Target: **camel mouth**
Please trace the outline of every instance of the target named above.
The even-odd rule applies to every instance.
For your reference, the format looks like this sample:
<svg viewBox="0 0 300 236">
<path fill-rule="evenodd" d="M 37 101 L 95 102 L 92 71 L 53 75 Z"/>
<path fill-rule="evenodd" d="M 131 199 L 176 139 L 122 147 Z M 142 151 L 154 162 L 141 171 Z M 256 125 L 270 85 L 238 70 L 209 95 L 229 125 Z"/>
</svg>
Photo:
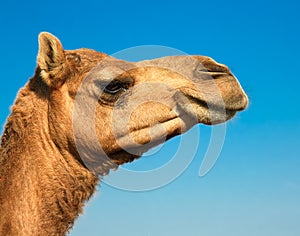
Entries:
<svg viewBox="0 0 300 236">
<path fill-rule="evenodd" d="M 185 95 L 189 100 L 193 106 L 193 111 L 197 117 L 198 118 L 198 122 L 207 125 L 213 125 L 223 123 L 233 118 L 237 113 L 237 112 L 245 110 L 247 108 L 248 102 L 247 98 L 243 96 L 243 97 L 234 102 L 227 104 L 226 105 L 224 101 L 221 102 L 223 103 L 218 104 L 211 102 L 205 101 L 204 99 L 200 99 L 194 96 L 189 95 Z"/>
</svg>

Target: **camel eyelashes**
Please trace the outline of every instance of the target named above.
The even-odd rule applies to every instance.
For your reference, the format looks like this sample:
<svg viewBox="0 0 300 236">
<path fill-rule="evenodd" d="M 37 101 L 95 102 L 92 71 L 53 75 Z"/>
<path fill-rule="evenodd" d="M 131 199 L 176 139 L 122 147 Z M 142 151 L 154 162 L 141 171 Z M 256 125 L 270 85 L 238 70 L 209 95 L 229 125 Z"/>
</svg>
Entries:
<svg viewBox="0 0 300 236">
<path fill-rule="evenodd" d="M 111 82 L 107 85 L 104 87 L 103 92 L 108 93 L 113 95 L 118 93 L 118 92 L 126 90 L 128 88 L 128 84 L 127 86 L 126 84 L 119 81 L 113 81 Z"/>
<path fill-rule="evenodd" d="M 101 93 L 99 97 L 98 95 L 98 101 L 103 104 L 110 105 L 108 106 L 114 105 L 115 102 L 119 99 L 120 99 L 121 95 L 126 91 L 133 85 L 134 79 L 125 77 L 127 78 L 118 78 L 113 80 L 109 82 L 98 81 L 98 87 L 100 87 Z"/>
<path fill-rule="evenodd" d="M 125 76 L 121 76 L 121 77 L 116 78 L 108 82 L 98 81 L 98 85 L 100 86 L 102 92 L 103 92 L 109 95 L 114 95 L 119 94 L 119 92 L 125 91 L 129 89 L 134 83 L 134 79 L 130 77 Z"/>
<path fill-rule="evenodd" d="M 116 80 L 114 80 L 109 83 L 100 83 L 99 86 L 101 90 L 101 93 L 99 97 L 98 95 L 98 101 L 101 103 L 109 106 L 114 105 L 114 104 L 120 97 L 122 93 L 123 92 L 124 92 L 129 88 L 129 84 Z"/>
</svg>

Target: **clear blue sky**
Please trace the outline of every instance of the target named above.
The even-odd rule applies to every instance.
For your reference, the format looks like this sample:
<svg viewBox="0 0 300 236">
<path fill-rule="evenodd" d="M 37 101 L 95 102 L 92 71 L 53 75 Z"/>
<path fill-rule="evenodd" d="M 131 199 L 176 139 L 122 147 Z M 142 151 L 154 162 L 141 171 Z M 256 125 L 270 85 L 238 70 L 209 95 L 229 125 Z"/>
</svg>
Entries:
<svg viewBox="0 0 300 236">
<path fill-rule="evenodd" d="M 1 56 L 0 60 L 2 89 L 0 99 L 0 122 L 2 127 L 17 92 L 34 72 L 37 49 L 37 37 L 40 31 L 49 31 L 60 38 L 66 49 L 85 47 L 91 48 L 111 54 L 126 48 L 142 45 L 164 45 L 192 54 L 208 55 L 223 63 L 229 65 L 244 87 L 251 101 L 249 108 L 228 124 L 225 143 L 218 161 L 213 169 L 205 177 L 199 177 L 198 172 L 209 137 L 209 127 L 200 127 L 201 141 L 195 159 L 181 176 L 165 187 L 149 192 L 134 192 L 122 191 L 103 184 L 75 225 L 72 236 L 85 235 L 94 236 L 98 235 L 115 236 L 123 235 L 138 236 L 180 236 L 184 235 L 195 236 L 296 236 L 300 235 L 300 145 L 299 141 L 300 129 L 300 56 L 300 2 L 295 0 L 241 1 L 183 1 L 179 3 L 175 1 L 69 1 L 47 0 L 36 2 L 11 0 L 1 3 L 0 16 L 1 42 L 0 46 Z M 177 139 L 166 144 L 165 150 L 152 158 L 143 158 L 136 164 L 127 168 L 137 168 L 156 164 L 179 144 Z"/>
</svg>

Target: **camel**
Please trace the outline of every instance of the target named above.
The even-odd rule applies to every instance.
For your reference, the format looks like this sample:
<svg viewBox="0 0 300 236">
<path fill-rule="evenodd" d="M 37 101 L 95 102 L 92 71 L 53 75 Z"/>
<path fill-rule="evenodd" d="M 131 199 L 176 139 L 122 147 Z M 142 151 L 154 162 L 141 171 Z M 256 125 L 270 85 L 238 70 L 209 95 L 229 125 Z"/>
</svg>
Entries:
<svg viewBox="0 0 300 236">
<path fill-rule="evenodd" d="M 121 164 L 133 161 L 151 148 L 185 132 L 198 123 L 209 125 L 221 123 L 233 118 L 237 112 L 244 110 L 248 103 L 248 98 L 237 80 L 226 66 L 204 56 L 173 56 L 137 62 L 127 62 L 90 49 L 65 50 L 59 40 L 50 33 L 44 32 L 39 35 L 39 49 L 37 59 L 37 65 L 34 75 L 18 94 L 10 115 L 7 120 L 1 140 L 0 161 L 0 235 L 65 235 L 70 231 L 76 218 L 82 213 L 84 204 L 90 199 L 100 179 L 112 169 L 116 169 Z"/>
</svg>

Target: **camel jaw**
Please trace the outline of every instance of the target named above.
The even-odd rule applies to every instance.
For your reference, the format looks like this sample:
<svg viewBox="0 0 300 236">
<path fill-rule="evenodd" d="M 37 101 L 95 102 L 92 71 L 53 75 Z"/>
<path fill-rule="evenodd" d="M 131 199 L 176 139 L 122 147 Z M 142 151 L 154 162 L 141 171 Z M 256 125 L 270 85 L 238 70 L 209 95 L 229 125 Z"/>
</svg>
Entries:
<svg viewBox="0 0 300 236">
<path fill-rule="evenodd" d="M 226 116 L 225 120 L 222 110 L 221 112 L 217 109 L 213 111 L 209 110 L 204 111 L 210 114 L 209 118 L 205 119 L 203 116 L 191 118 L 191 116 L 186 113 L 182 113 L 180 117 L 176 117 L 159 125 L 164 127 L 164 129 L 157 127 L 149 127 L 139 130 L 133 132 L 128 135 L 122 137 L 118 139 L 118 143 L 122 144 L 122 148 L 115 152 L 108 155 L 112 162 L 118 165 L 131 162 L 141 157 L 145 153 L 151 149 L 161 144 L 166 142 L 168 140 L 185 132 L 195 125 L 202 123 L 206 125 L 211 125 L 216 124 L 223 123 L 230 119 L 234 117 L 237 112 L 236 110 L 226 110 Z M 198 108 L 195 109 L 208 109 L 203 106 L 201 101 L 201 106 L 199 106 L 199 101 L 197 104 Z M 149 133 L 151 133 L 150 141 L 149 138 Z M 203 114 L 203 111 L 200 112 Z"/>
</svg>

